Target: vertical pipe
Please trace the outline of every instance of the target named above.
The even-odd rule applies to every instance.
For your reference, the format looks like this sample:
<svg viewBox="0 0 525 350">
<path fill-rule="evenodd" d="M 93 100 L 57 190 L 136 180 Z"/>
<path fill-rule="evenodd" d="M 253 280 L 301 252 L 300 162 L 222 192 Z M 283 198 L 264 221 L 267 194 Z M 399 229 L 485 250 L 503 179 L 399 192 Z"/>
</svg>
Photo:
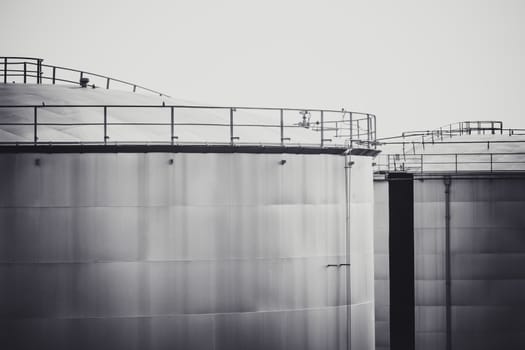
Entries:
<svg viewBox="0 0 525 350">
<path fill-rule="evenodd" d="M 37 125 L 38 125 L 37 116 L 37 108 L 35 105 L 34 110 L 34 144 L 35 146 L 38 142 Z"/>
<path fill-rule="evenodd" d="M 172 106 L 170 107 L 171 111 L 171 116 L 170 127 L 170 131 L 171 139 L 170 137 L 171 143 L 172 146 L 174 143 L 174 107 Z"/>
<path fill-rule="evenodd" d="M 346 298 L 345 302 L 346 306 L 346 341 L 347 349 L 351 350 L 351 323 L 352 319 L 351 310 L 351 258 L 351 199 L 351 166 L 352 168 L 351 153 L 345 156 L 345 173 L 346 217 L 345 227 L 346 245 L 345 263 L 347 264 L 346 275 Z"/>
<path fill-rule="evenodd" d="M 104 143 L 106 146 L 108 137 L 107 134 L 107 106 L 104 106 Z"/>
<path fill-rule="evenodd" d="M 451 179 L 449 175 L 444 178 L 445 190 L 445 263 L 445 283 L 446 322 L 446 350 L 452 350 L 452 341 L 451 324 L 452 320 L 451 315 L 451 256 L 450 233 L 450 222 L 451 218 L 450 201 L 450 195 Z"/>
<path fill-rule="evenodd" d="M 24 69 L 23 67 L 24 71 L 24 84 L 27 83 L 27 64 L 25 61 L 23 65 Z"/>
<path fill-rule="evenodd" d="M 233 117 L 234 109 L 232 108 L 230 108 L 230 139 L 230 143 L 233 147 L 234 142 L 233 125 Z"/>
<path fill-rule="evenodd" d="M 320 112 L 321 128 L 321 139 L 320 144 L 321 148 L 323 147 L 324 143 L 324 115 L 323 111 Z"/>
<path fill-rule="evenodd" d="M 283 113 L 284 113 L 283 109 L 280 109 L 280 132 L 281 146 L 284 146 L 284 117 Z"/>
</svg>

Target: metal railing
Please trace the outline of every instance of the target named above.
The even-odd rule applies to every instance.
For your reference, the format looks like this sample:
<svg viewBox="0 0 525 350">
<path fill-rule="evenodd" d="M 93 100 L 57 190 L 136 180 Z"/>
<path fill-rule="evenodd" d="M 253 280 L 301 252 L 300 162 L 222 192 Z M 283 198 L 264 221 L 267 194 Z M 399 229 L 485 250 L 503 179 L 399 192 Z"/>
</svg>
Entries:
<svg viewBox="0 0 525 350">
<path fill-rule="evenodd" d="M 391 144 L 390 140 L 408 139 L 410 143 L 414 142 L 425 143 L 435 143 L 456 136 L 471 135 L 476 134 L 480 135 L 485 134 L 502 134 L 507 131 L 511 134 L 513 129 L 503 129 L 503 121 L 463 121 L 459 122 L 453 123 L 431 130 L 419 130 L 404 132 L 400 135 L 389 137 L 380 138 L 378 141 L 384 141 Z"/>
<path fill-rule="evenodd" d="M 342 110 L 275 108 L 167 105 L 160 105 L 0 105 L 0 127 L 12 135 L 24 135 L 5 140 L 0 139 L 0 145 L 34 145 L 87 144 L 118 145 L 127 144 L 189 144 L 264 145 L 319 147 L 376 148 L 376 117 L 372 114 Z M 42 131 L 48 129 L 63 130 L 75 129 L 75 135 L 68 139 L 52 136 L 42 137 Z M 134 134 L 146 135 L 135 139 L 124 139 L 115 132 L 118 127 L 134 127 Z M 198 135 L 203 128 L 212 128 L 213 137 L 209 140 L 205 137 L 193 139 L 187 137 L 189 131 Z M 147 128 L 156 130 L 156 137 L 148 137 Z M 70 116 L 82 117 L 83 121 L 73 120 Z M 263 130 L 275 130 L 263 137 Z"/>
<path fill-rule="evenodd" d="M 381 155 L 376 158 L 374 167 L 376 172 L 398 172 L 421 173 L 445 173 L 478 172 L 525 171 L 525 153 L 521 152 L 507 153 L 454 153 L 432 154 L 413 154 L 404 156 L 399 154 L 394 155 L 390 154 Z"/>
<path fill-rule="evenodd" d="M 170 97 L 161 92 L 150 89 L 137 84 L 86 71 L 58 66 L 44 64 L 42 58 L 24 57 L 0 57 L 0 77 L 4 84 L 11 83 L 32 83 L 41 84 L 46 83 L 50 84 L 65 83 L 77 85 L 81 85 L 83 80 L 87 78 L 91 83 L 85 82 L 89 87 L 93 88 L 100 87 L 108 89 L 116 84 L 126 89 L 136 92 L 140 92 L 151 93 L 156 95 Z"/>
</svg>

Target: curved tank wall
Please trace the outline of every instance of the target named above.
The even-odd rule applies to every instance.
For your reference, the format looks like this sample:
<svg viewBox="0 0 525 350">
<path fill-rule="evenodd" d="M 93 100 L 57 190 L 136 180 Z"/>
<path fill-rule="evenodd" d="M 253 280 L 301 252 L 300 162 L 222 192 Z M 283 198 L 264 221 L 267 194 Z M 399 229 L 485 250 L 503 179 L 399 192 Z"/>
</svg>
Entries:
<svg viewBox="0 0 525 350">
<path fill-rule="evenodd" d="M 525 259 L 525 178 L 523 174 L 505 175 L 493 175 L 487 176 L 452 177 L 450 183 L 450 292 L 449 341 L 452 349 L 521 349 L 525 341 L 525 323 L 522 316 L 525 303 L 525 271 L 524 267 Z M 434 180 L 416 181 L 414 186 L 416 301 L 416 345 L 418 349 L 445 349 L 447 341 L 447 285 L 445 232 L 446 228 L 445 209 L 446 198 L 444 178 Z"/>
<path fill-rule="evenodd" d="M 163 349 L 347 349 L 350 338 L 352 350 L 374 349 L 373 222 L 372 170 L 370 157 L 354 157 L 350 178 L 350 242 L 347 241 L 347 199 L 345 193 L 345 157 L 334 155 L 265 154 L 99 153 L 7 154 L 0 154 L 0 340 L 8 349 Z M 347 262 L 349 250 L 351 266 L 339 265 Z"/>
</svg>

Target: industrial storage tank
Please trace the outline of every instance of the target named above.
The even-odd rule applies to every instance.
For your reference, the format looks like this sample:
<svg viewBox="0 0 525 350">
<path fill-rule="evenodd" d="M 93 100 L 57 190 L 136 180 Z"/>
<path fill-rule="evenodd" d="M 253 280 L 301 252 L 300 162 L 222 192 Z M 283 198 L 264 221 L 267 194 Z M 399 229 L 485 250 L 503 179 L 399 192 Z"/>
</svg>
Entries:
<svg viewBox="0 0 525 350">
<path fill-rule="evenodd" d="M 374 115 L 325 110 L 219 107 L 189 104 L 132 84 L 87 72 L 46 65 L 39 59 L 2 57 L 4 84 L 0 85 L 0 348 L 15 349 L 374 349 L 373 222 L 372 160 L 375 123 Z M 116 84 L 130 89 L 126 92 L 113 89 Z"/>
<path fill-rule="evenodd" d="M 469 349 L 521 349 L 525 341 L 525 324 L 521 318 L 524 304 L 525 260 L 525 173 L 524 130 L 504 128 L 501 121 L 465 121 L 433 131 L 407 133 L 397 139 L 389 139 L 384 147 L 385 155 L 378 158 L 375 177 L 376 301 L 376 337 L 377 349 L 428 349 L 432 350 Z"/>
</svg>

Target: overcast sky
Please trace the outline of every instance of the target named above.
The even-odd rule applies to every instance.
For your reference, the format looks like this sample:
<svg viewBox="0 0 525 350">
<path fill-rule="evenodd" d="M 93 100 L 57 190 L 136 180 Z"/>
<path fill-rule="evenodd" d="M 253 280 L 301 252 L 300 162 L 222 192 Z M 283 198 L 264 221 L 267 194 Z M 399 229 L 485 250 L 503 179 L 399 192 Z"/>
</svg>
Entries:
<svg viewBox="0 0 525 350">
<path fill-rule="evenodd" d="M 219 105 L 228 105 L 345 108 L 351 110 L 366 111 L 377 115 L 379 136 L 397 134 L 404 130 L 429 129 L 460 120 L 503 120 L 506 127 L 525 127 L 525 0 L 441 0 L 321 1 L 175 0 L 121 1 L 99 0 L 2 0 L 0 12 L 0 55 L 43 57 L 46 63 L 82 69 L 132 81 L 183 99 Z"/>
</svg>

